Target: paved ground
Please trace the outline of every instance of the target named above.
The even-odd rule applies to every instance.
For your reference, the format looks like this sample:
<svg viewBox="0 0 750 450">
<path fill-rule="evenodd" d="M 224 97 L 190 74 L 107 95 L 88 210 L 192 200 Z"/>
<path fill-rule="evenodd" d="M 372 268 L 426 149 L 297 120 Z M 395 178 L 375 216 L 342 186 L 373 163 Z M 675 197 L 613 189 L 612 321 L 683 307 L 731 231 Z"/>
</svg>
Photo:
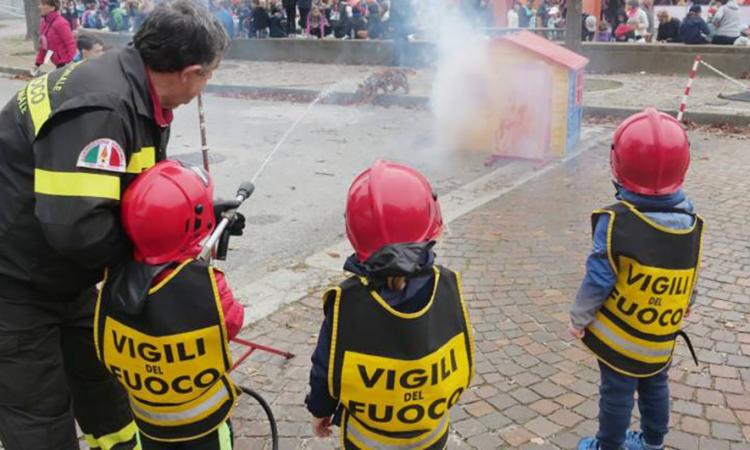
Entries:
<svg viewBox="0 0 750 450">
<path fill-rule="evenodd" d="M 476 340 L 477 371 L 473 386 L 455 410 L 450 448 L 572 449 L 580 437 L 596 431 L 598 372 L 589 353 L 566 336 L 567 308 L 582 276 L 582 266 L 590 244 L 588 212 L 611 201 L 607 145 L 602 145 L 519 186 L 454 221 L 438 247 L 439 261 L 462 272 Z M 737 450 L 750 448 L 750 280 L 750 227 L 746 226 L 750 201 L 740 194 L 750 188 L 745 169 L 750 161 L 744 142 L 718 139 L 714 136 L 692 135 L 695 150 L 687 190 L 707 222 L 703 267 L 698 288 L 697 306 L 686 328 L 691 335 L 702 365 L 694 367 L 682 343 L 670 374 L 673 400 L 669 446 L 678 450 Z M 312 439 L 303 402 L 311 354 L 322 315 L 318 291 L 247 329 L 243 337 L 291 350 L 299 356 L 289 361 L 265 355 L 255 356 L 238 370 L 238 379 L 262 392 L 272 403 L 279 422 L 283 448 L 332 448 L 334 441 Z M 259 408 L 244 399 L 235 415 L 238 450 L 264 448 L 267 425 L 258 418 Z"/>
</svg>

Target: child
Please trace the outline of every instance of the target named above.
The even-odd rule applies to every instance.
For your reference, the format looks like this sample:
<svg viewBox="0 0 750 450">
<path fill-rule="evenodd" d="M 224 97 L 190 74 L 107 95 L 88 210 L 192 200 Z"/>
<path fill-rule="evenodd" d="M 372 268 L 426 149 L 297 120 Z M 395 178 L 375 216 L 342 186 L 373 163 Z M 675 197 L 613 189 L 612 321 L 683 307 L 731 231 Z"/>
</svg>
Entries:
<svg viewBox="0 0 750 450">
<path fill-rule="evenodd" d="M 601 375 L 598 434 L 579 441 L 578 450 L 620 450 L 647 450 L 662 449 L 669 422 L 669 402 L 668 369 L 671 363 L 676 336 L 683 336 L 692 352 L 692 346 L 681 328 L 684 317 L 689 315 L 698 270 L 703 222 L 693 211 L 693 206 L 681 189 L 690 159 L 688 138 L 681 124 L 670 116 L 650 108 L 627 119 L 615 131 L 611 153 L 611 167 L 615 182 L 617 203 L 592 213 L 593 249 L 586 263 L 586 274 L 571 310 L 570 333 L 584 343 L 598 358 Z M 641 418 L 641 432 L 628 431 L 636 390 Z"/>
<path fill-rule="evenodd" d="M 355 251 L 343 268 L 354 275 L 324 294 L 325 318 L 321 328 L 310 376 L 310 392 L 305 401 L 313 417 L 313 431 L 317 437 L 331 436 L 331 423 L 341 426 L 341 448 L 397 448 L 443 449 L 448 437 L 450 409 L 469 386 L 473 372 L 473 344 L 470 325 L 460 288 L 460 278 L 455 272 L 434 264 L 433 244 L 443 229 L 439 205 L 426 178 L 411 167 L 387 161 L 378 161 L 357 176 L 349 189 L 345 216 L 347 236 Z"/>
<path fill-rule="evenodd" d="M 103 22 L 100 14 L 97 8 L 97 3 L 94 1 L 90 1 L 86 3 L 86 9 L 83 14 L 81 20 L 83 28 L 97 29 L 101 29 L 103 26 Z"/>
<path fill-rule="evenodd" d="M 68 22 L 72 31 L 75 31 L 79 26 L 79 18 L 75 0 L 66 0 L 60 12 L 62 17 L 66 19 Z"/>
<path fill-rule="evenodd" d="M 280 38 L 287 37 L 286 29 L 286 25 L 284 22 L 284 10 L 281 1 L 277 1 L 272 4 L 269 20 L 269 36 L 272 38 Z"/>
<path fill-rule="evenodd" d="M 640 42 L 641 39 L 639 35 L 637 35 L 638 25 L 638 21 L 634 18 L 629 18 L 626 24 L 619 25 L 615 31 L 615 37 L 616 41 L 621 42 Z"/>
<path fill-rule="evenodd" d="M 207 263 L 194 260 L 200 250 L 199 243 L 215 228 L 213 186 L 207 174 L 196 168 L 187 168 L 174 161 L 162 161 L 141 175 L 125 191 L 121 207 L 124 229 L 134 246 L 134 260 L 105 276 L 95 315 L 95 342 L 100 360 L 128 391 L 132 411 L 139 430 L 141 450 L 222 450 L 231 448 L 231 430 L 228 418 L 239 392 L 227 374 L 232 364 L 228 342 L 241 328 L 244 310 L 234 299 L 222 273 Z"/>
<path fill-rule="evenodd" d="M 321 12 L 317 5 L 313 5 L 310 13 L 307 18 L 306 31 L 306 35 L 316 37 L 320 39 L 326 36 L 330 31 L 326 17 Z"/>
<path fill-rule="evenodd" d="M 268 30 L 270 23 L 270 17 L 263 1 L 258 1 L 254 3 L 252 13 L 254 34 L 252 37 L 263 39 L 268 37 Z"/>
<path fill-rule="evenodd" d="M 90 33 L 79 33 L 76 40 L 76 44 L 78 50 L 74 58 L 74 62 L 77 62 L 87 60 L 91 58 L 96 58 L 102 55 L 104 51 L 104 46 L 102 41 L 96 36 Z"/>
<path fill-rule="evenodd" d="M 359 6 L 353 6 L 351 15 L 350 24 L 350 32 L 353 38 L 358 39 L 368 39 L 368 28 L 367 19 L 363 17 L 362 12 Z"/>
<path fill-rule="evenodd" d="M 607 21 L 602 19 L 597 26 L 598 29 L 594 36 L 594 42 L 609 42 L 611 39 L 611 30 Z"/>
</svg>

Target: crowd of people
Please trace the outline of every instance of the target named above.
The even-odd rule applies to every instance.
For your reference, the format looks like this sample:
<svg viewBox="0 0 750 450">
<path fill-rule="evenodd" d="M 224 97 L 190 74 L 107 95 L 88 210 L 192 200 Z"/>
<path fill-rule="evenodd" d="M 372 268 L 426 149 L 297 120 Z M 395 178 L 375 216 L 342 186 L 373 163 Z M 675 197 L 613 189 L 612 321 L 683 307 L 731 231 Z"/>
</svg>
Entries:
<svg viewBox="0 0 750 450">
<path fill-rule="evenodd" d="M 412 2 L 407 0 L 214 0 L 209 0 L 208 8 L 224 27 L 231 38 L 267 38 L 300 37 L 354 39 L 373 39 L 394 38 L 414 16 Z M 70 29 L 74 31 L 78 28 L 95 29 L 106 29 L 117 32 L 136 32 L 159 0 L 64 0 L 64 4 L 57 8 L 61 16 L 68 22 Z M 476 7 L 486 9 L 488 4 L 485 0 L 480 0 Z M 476 8 L 467 8 L 473 14 Z"/>
<path fill-rule="evenodd" d="M 356 39 L 402 39 L 418 30 L 423 25 L 420 18 L 426 16 L 419 3 L 411 0 L 208 0 L 210 10 L 223 26 L 231 38 L 281 38 L 290 37 Z M 747 25 L 742 22 L 738 0 L 709 0 L 695 0 L 684 18 L 674 17 L 664 8 L 655 13 L 655 6 L 674 4 L 672 0 L 605 0 L 600 18 L 584 13 L 582 23 L 582 40 L 608 42 L 683 42 L 687 44 L 750 45 Z M 160 0 L 62 0 L 54 0 L 55 10 L 74 32 L 78 29 L 106 29 L 117 32 L 136 32 L 145 18 Z M 554 30 L 566 28 L 566 0 L 518 0 L 507 13 L 506 22 L 508 28 L 546 28 L 548 38 L 555 39 L 562 35 Z M 491 0 L 461 0 L 456 3 L 457 9 L 466 18 L 480 27 L 493 27 L 494 20 Z M 62 25 L 55 22 L 53 28 L 57 29 Z"/>
<path fill-rule="evenodd" d="M 584 13 L 582 23 L 582 37 L 583 41 L 614 42 L 649 42 L 697 44 L 736 45 L 750 45 L 750 30 L 747 24 L 743 25 L 737 0 L 712 0 L 707 4 L 702 0 L 695 1 L 689 7 L 688 12 L 684 18 L 673 17 L 668 10 L 662 9 L 655 13 L 654 5 L 673 5 L 670 0 L 628 0 L 611 0 L 605 4 L 601 18 Z M 533 28 L 564 29 L 566 12 L 565 0 L 542 0 L 538 2 L 527 0 L 520 0 L 507 12 L 507 27 L 512 28 Z M 555 38 L 555 32 L 550 30 L 548 37 Z M 678 5 L 688 6 L 683 0 Z M 708 18 L 703 17 L 704 7 Z"/>
</svg>

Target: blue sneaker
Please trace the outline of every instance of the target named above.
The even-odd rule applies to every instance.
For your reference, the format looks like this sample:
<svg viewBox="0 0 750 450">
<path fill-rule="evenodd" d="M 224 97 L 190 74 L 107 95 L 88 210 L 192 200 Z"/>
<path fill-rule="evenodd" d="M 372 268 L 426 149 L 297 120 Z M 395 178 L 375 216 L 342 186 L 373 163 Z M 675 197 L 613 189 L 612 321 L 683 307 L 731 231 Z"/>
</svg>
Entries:
<svg viewBox="0 0 750 450">
<path fill-rule="evenodd" d="M 598 440 L 594 437 L 583 437 L 579 442 L 576 450 L 599 450 L 599 445 Z"/>
<path fill-rule="evenodd" d="M 629 429 L 626 433 L 626 439 L 624 444 L 625 450 L 661 450 L 665 447 L 663 445 L 659 446 L 654 446 L 646 443 L 643 438 L 642 432 L 637 432 Z"/>
</svg>

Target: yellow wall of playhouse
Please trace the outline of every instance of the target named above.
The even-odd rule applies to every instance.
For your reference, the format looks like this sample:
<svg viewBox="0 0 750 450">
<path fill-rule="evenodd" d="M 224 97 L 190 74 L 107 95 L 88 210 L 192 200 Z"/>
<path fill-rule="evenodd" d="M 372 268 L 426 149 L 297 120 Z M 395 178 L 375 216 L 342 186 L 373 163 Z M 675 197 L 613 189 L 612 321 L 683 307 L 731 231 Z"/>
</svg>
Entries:
<svg viewBox="0 0 750 450">
<path fill-rule="evenodd" d="M 497 41 L 488 46 L 488 63 L 476 68 L 466 81 L 467 93 L 471 98 L 473 120 L 461 132 L 462 148 L 487 151 L 497 155 L 536 158 L 560 157 L 564 155 L 567 132 L 568 99 L 570 72 L 566 67 L 551 63 L 532 52 L 521 49 L 512 44 Z M 503 146 L 502 126 L 515 133 L 514 145 Z M 518 102 L 509 101 L 520 96 L 530 96 L 526 106 L 518 106 Z M 533 141 L 516 136 L 534 133 Z M 533 111 L 526 110 L 527 106 Z"/>
</svg>

